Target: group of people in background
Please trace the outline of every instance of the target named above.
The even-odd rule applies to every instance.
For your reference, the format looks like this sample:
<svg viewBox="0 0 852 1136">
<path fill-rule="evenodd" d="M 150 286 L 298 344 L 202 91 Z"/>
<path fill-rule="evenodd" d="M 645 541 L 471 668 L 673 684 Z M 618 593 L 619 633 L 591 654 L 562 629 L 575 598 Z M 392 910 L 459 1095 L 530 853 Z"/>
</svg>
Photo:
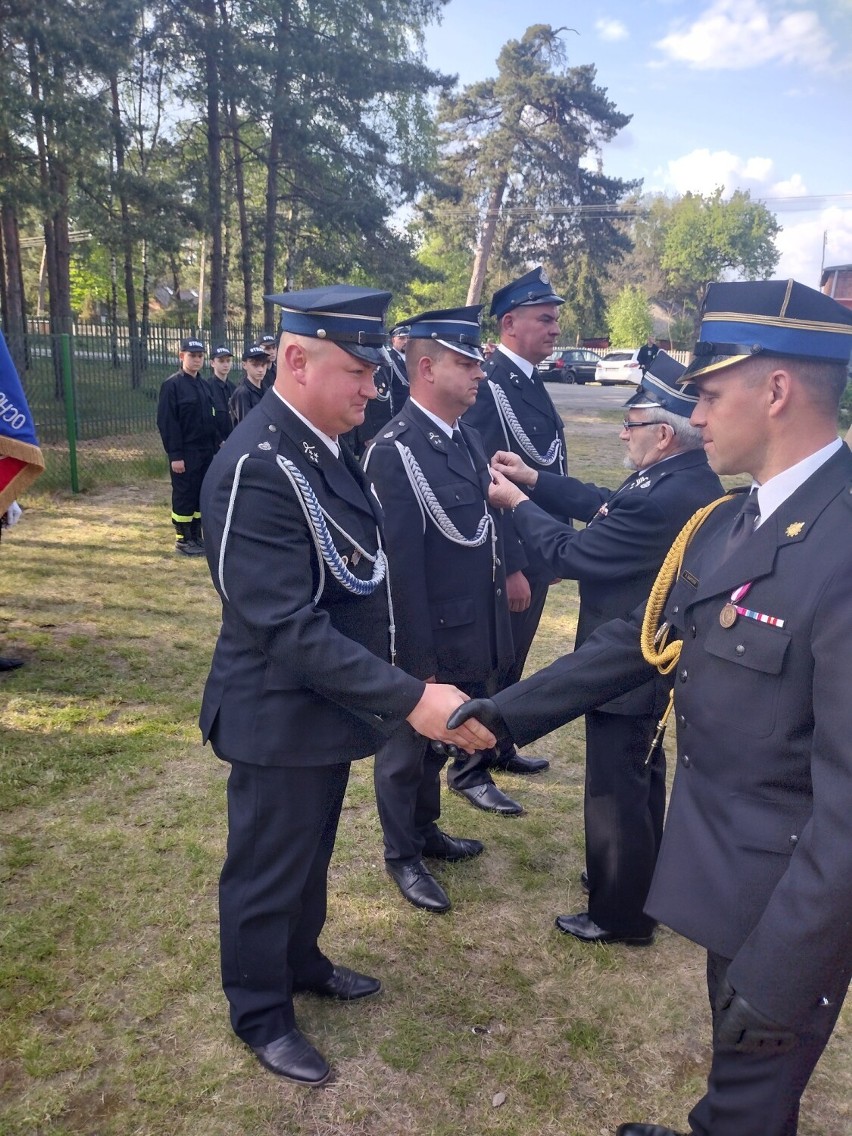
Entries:
<svg viewBox="0 0 852 1136">
<path fill-rule="evenodd" d="M 224 616 L 200 712 L 203 737 L 228 764 L 228 850 L 220 884 L 222 975 L 234 1030 L 267 1069 L 289 1080 L 318 1086 L 332 1075 L 328 1062 L 297 1028 L 293 996 L 302 992 L 351 1002 L 380 992 L 380 980 L 329 961 L 317 943 L 326 917 L 327 874 L 351 761 L 375 753 L 374 780 L 387 872 L 405 902 L 434 915 L 453 906 L 432 866 L 482 856 L 484 844 L 440 829 L 441 777 L 475 809 L 514 818 L 525 809 L 495 783 L 494 773 L 541 774 L 550 762 L 517 749 L 573 717 L 586 714 L 584 910 L 556 916 L 556 928 L 579 943 L 651 946 L 659 919 L 706 948 L 715 1045 L 707 1092 L 689 1118 L 694 1136 L 795 1136 L 800 1095 L 835 1023 L 852 970 L 851 842 L 836 827 L 852 797 L 852 723 L 835 680 L 852 650 L 848 581 L 852 457 L 837 435 L 836 416 L 852 345 L 852 315 L 826 296 L 790 281 L 710 285 L 695 359 L 688 369 L 651 343 L 619 429 L 628 476 L 613 490 L 571 477 L 563 425 L 536 367 L 557 344 L 560 298 L 539 266 L 494 293 L 490 307 L 500 338 L 486 360 L 478 305 L 416 313 L 384 335 L 388 293 L 342 285 L 268 297 L 283 308 L 274 377 L 265 391 L 261 357 L 232 429 L 216 435 L 231 360 L 225 348 L 214 349 L 211 385 L 197 378 L 203 356 L 200 341 L 183 341 L 180 372 L 163 384 L 161 430 L 171 465 L 177 538 L 204 547 Z M 575 652 L 520 682 L 551 584 L 578 580 L 581 600 Z M 663 736 L 675 682 L 678 762 L 668 821 Z M 664 576 L 671 594 L 658 626 L 643 628 L 644 604 Z M 194 414 L 205 422 L 180 450 L 164 426 Z M 751 474 L 756 492 L 725 497 L 719 474 Z M 661 1125 L 627 1123 L 620 1136 L 678 1136 Z"/>
<path fill-rule="evenodd" d="M 172 490 L 172 522 L 176 531 L 175 551 L 181 555 L 198 556 L 205 554 L 200 509 L 200 492 L 203 478 L 216 451 L 227 438 L 236 424 L 257 404 L 275 380 L 277 337 L 268 333 L 246 349 L 242 354 L 243 370 L 239 383 L 234 384 L 229 377 L 233 364 L 233 353 L 227 345 L 218 345 L 211 351 L 211 375 L 206 379 L 201 373 L 206 353 L 201 339 L 189 337 L 181 341 L 179 353 L 180 369 L 161 384 L 156 423 L 169 461 Z"/>
</svg>

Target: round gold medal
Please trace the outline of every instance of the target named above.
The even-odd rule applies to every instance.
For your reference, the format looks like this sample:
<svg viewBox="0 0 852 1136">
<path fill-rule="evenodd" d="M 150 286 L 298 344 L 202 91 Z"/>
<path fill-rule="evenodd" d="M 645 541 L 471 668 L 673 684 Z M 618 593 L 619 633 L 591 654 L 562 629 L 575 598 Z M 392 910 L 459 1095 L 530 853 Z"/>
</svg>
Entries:
<svg viewBox="0 0 852 1136">
<path fill-rule="evenodd" d="M 735 606 L 729 602 L 720 610 L 719 621 L 722 627 L 727 629 L 733 626 L 737 619 L 737 612 Z"/>
</svg>

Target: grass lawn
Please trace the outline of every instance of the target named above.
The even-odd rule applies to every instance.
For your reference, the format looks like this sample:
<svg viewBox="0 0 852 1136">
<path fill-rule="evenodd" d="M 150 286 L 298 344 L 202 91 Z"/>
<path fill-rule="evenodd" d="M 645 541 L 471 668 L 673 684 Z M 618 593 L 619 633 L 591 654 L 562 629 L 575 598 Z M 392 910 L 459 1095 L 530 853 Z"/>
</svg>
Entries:
<svg viewBox="0 0 852 1136">
<path fill-rule="evenodd" d="M 552 757 L 551 771 L 535 778 L 503 776 L 499 783 L 529 809 L 519 820 L 490 817 L 445 794 L 444 826 L 453 834 L 482 838 L 487 854 L 472 863 L 436 869 L 455 905 L 447 917 L 431 917 L 403 903 L 384 871 L 369 760 L 354 765 L 332 868 L 329 920 L 322 944 L 331 958 L 381 976 L 385 989 L 379 999 L 346 1007 L 299 996 L 299 1024 L 333 1063 L 337 1078 L 323 1090 L 308 1090 L 270 1077 L 230 1032 L 218 978 L 216 888 L 225 840 L 224 767 L 199 744 L 196 710 L 218 627 L 218 603 L 203 560 L 178 559 L 173 553 L 166 477 L 76 497 L 30 496 L 24 519 L 1 542 L 0 654 L 23 656 L 26 667 L 0 676 L 0 789 L 3 910 L 0 938 L 0 1134 L 115 1136 L 458 1136 L 600 1136 L 625 1120 L 652 1120 L 683 1129 L 689 1107 L 700 1093 L 710 1052 L 701 950 L 665 929 L 652 949 L 582 946 L 553 930 L 555 914 L 582 909 L 582 722 L 561 729 L 531 749 Z M 805 1098 L 800 1136 L 848 1136 L 852 1130 L 852 1014 L 848 1009 Z M 622 479 L 615 414 L 568 422 L 574 474 L 614 486 Z M 530 664 L 545 664 L 572 645 L 577 611 L 576 588 L 566 582 L 553 589 Z"/>
</svg>

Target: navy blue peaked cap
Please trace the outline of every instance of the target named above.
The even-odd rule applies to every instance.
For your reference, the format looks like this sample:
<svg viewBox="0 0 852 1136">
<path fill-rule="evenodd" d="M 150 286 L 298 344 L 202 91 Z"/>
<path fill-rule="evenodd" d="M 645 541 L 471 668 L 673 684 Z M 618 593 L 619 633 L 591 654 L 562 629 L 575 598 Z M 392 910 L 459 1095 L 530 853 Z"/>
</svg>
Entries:
<svg viewBox="0 0 852 1136">
<path fill-rule="evenodd" d="M 491 302 L 490 315 L 499 319 L 508 312 L 520 306 L 531 306 L 543 304 L 564 304 L 564 299 L 554 294 L 547 273 L 539 266 L 495 292 Z"/>
<path fill-rule="evenodd" d="M 826 294 L 792 280 L 710 283 L 707 288 L 703 304 L 700 338 L 695 348 L 694 358 L 685 372 L 683 381 L 726 368 L 763 352 L 785 356 L 831 362 L 848 363 L 852 352 L 852 313 Z"/>
<path fill-rule="evenodd" d="M 265 296 L 266 300 L 282 305 L 281 330 L 298 335 L 331 341 L 352 355 L 378 367 L 385 360 L 381 349 L 385 341 L 384 316 L 391 298 L 391 293 L 351 285 L 339 284 L 299 291 Z"/>
<path fill-rule="evenodd" d="M 480 349 L 481 339 L 480 319 L 483 305 L 474 305 L 459 308 L 429 311 L 408 319 L 409 340 L 426 339 L 434 341 L 458 353 L 480 361 L 484 358 Z"/>
<path fill-rule="evenodd" d="M 679 385 L 686 368 L 665 351 L 660 350 L 642 378 L 635 393 L 623 404 L 628 407 L 658 407 L 672 413 L 688 419 L 691 415 L 698 400 L 698 390 L 693 384 Z"/>
</svg>

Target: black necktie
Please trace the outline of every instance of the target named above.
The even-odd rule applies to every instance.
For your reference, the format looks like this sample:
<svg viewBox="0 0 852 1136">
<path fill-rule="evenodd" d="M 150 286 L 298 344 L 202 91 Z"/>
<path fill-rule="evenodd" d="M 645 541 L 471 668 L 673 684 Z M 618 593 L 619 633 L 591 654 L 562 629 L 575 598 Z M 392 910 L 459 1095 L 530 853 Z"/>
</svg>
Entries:
<svg viewBox="0 0 852 1136">
<path fill-rule="evenodd" d="M 735 518 L 729 534 L 724 557 L 725 561 L 747 540 L 754 530 L 760 515 L 757 490 L 753 490 L 747 496 Z"/>
<path fill-rule="evenodd" d="M 458 449 L 460 453 L 471 466 L 475 468 L 471 453 L 458 427 L 452 431 L 452 440 Z"/>
</svg>

